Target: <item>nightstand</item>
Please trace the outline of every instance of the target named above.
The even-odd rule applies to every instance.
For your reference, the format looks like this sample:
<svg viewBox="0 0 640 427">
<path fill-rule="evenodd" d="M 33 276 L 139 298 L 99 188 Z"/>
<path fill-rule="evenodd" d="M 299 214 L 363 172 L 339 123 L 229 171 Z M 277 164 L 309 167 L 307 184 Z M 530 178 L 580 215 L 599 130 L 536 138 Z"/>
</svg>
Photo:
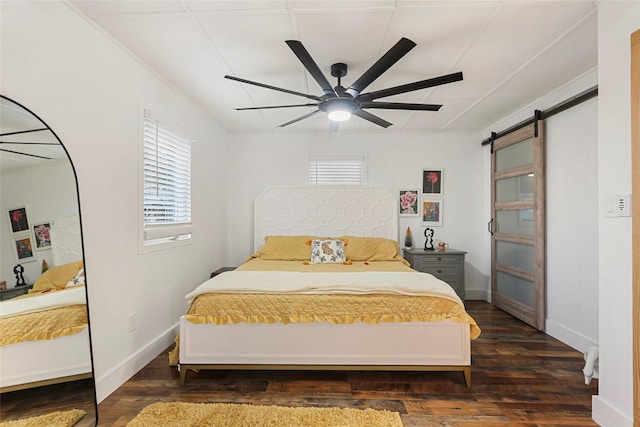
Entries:
<svg viewBox="0 0 640 427">
<path fill-rule="evenodd" d="M 236 267 L 223 267 L 221 268 L 220 268 L 211 273 L 210 278 L 212 278 L 223 272 L 232 271 L 236 269 Z"/>
<path fill-rule="evenodd" d="M 437 250 L 430 251 L 426 251 L 422 249 L 403 249 L 404 257 L 410 264 L 412 269 L 422 272 L 430 273 L 439 279 L 448 283 L 456 292 L 461 299 L 465 300 L 465 288 L 464 259 L 467 252 L 454 249 L 449 249 L 441 252 Z"/>
<path fill-rule="evenodd" d="M 16 287 L 8 288 L 4 290 L 0 290 L 0 300 L 5 300 L 19 296 L 27 293 L 33 286 L 33 284 L 29 285 L 25 285 Z"/>
</svg>

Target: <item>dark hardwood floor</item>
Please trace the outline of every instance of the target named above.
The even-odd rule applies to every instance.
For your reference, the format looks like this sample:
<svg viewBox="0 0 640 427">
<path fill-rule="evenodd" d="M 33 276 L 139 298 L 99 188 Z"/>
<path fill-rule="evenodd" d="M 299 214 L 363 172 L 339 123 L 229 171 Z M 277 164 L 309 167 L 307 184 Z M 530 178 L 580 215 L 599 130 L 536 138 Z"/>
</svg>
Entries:
<svg viewBox="0 0 640 427">
<path fill-rule="evenodd" d="M 315 372 L 293 371 L 241 371 L 189 373 L 185 387 L 179 386 L 179 373 L 167 363 L 167 349 L 98 406 L 99 426 L 125 426 L 146 405 L 161 401 L 248 403 L 269 405 L 322 407 L 327 406 L 384 409 L 399 412 L 405 427 L 424 426 L 469 427 L 492 426 L 597 426 L 591 419 L 591 396 L 597 394 L 597 379 L 585 386 L 582 371 L 584 360 L 580 353 L 481 301 L 467 301 L 467 309 L 482 328 L 482 335 L 472 343 L 472 388 L 465 387 L 462 373 L 418 372 L 368 372 L 346 371 Z M 86 409 L 88 414 L 77 427 L 93 425 L 95 418 L 86 392 L 70 383 L 42 388 L 2 394 L 0 398 L 1 421 L 40 414 L 53 410 L 77 408 Z"/>
<path fill-rule="evenodd" d="M 189 373 L 185 387 L 179 386 L 179 372 L 167 365 L 167 351 L 160 355 L 99 405 L 99 426 L 124 426 L 146 405 L 161 401 L 246 403 L 270 405 L 323 407 L 328 406 L 383 409 L 399 412 L 405 427 L 422 426 L 462 427 L 467 426 L 597 426 L 591 419 L 591 396 L 597 394 L 597 379 L 585 386 L 582 371 L 584 363 L 582 354 L 481 301 L 467 301 L 467 309 L 482 328 L 482 335 L 472 343 L 472 388 L 465 388 L 462 373 L 417 372 L 367 372 L 345 371 L 318 372 L 290 371 L 238 371 Z"/>
<path fill-rule="evenodd" d="M 96 404 L 92 378 L 59 384 L 45 386 L 0 394 L 0 422 L 33 417 L 59 411 L 78 409 L 84 410 L 87 414 L 73 427 L 90 427 L 96 425 Z"/>
</svg>

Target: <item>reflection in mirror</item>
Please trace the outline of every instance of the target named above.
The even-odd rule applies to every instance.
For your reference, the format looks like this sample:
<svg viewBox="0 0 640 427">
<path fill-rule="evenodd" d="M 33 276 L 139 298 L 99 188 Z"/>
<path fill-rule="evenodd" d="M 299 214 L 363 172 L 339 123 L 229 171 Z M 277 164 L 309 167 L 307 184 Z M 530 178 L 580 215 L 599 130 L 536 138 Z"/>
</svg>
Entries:
<svg viewBox="0 0 640 427">
<path fill-rule="evenodd" d="M 78 410 L 67 414 L 71 417 L 80 417 L 75 426 L 91 426 L 97 424 L 97 419 L 84 274 L 84 262 L 77 187 L 74 169 L 65 148 L 51 129 L 28 109 L 0 95 L 0 367 L 0 422 L 46 415 L 59 411 Z"/>
</svg>

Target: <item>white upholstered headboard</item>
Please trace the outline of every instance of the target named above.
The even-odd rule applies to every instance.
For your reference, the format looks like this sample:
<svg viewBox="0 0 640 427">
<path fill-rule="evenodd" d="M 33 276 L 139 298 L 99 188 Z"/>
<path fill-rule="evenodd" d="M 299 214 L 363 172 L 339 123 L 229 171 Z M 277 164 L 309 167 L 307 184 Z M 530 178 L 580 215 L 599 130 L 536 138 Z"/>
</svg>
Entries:
<svg viewBox="0 0 640 427">
<path fill-rule="evenodd" d="M 269 187 L 258 196 L 255 201 L 254 248 L 255 252 L 264 245 L 265 237 L 269 235 L 302 235 L 335 236 L 348 235 L 368 237 L 383 237 L 398 240 L 398 198 L 383 187 L 351 186 L 277 186 Z"/>
<path fill-rule="evenodd" d="M 54 265 L 59 265 L 80 260 L 83 260 L 82 242 L 79 215 L 71 215 L 58 218 L 52 222 L 52 226 L 50 231 L 52 244 L 52 253 L 54 261 Z"/>
</svg>

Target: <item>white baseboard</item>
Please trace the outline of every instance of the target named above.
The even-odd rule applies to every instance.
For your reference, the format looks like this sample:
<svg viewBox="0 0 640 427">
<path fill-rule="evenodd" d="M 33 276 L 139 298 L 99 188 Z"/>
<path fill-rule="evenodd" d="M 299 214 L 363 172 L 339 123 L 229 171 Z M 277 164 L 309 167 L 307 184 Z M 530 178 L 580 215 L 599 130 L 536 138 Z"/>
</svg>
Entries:
<svg viewBox="0 0 640 427">
<path fill-rule="evenodd" d="M 96 379 L 96 396 L 98 404 L 102 401 L 161 353 L 174 342 L 180 326 L 177 324 L 157 337 L 145 346 L 108 372 Z"/>
<path fill-rule="evenodd" d="M 592 396 L 592 418 L 598 425 L 606 427 L 633 427 L 633 421 L 631 417 L 628 417 L 623 414 L 616 408 L 611 406 L 605 401 L 598 396 Z"/>
<path fill-rule="evenodd" d="M 557 322 L 547 319 L 545 320 L 545 333 L 555 338 L 569 346 L 583 353 L 589 348 L 594 346 L 598 346 L 598 342 L 595 341 L 588 337 Z"/>
<path fill-rule="evenodd" d="M 490 302 L 490 293 L 488 290 L 482 289 L 467 289 L 469 288 L 465 289 L 465 300 L 480 300 Z"/>
</svg>

